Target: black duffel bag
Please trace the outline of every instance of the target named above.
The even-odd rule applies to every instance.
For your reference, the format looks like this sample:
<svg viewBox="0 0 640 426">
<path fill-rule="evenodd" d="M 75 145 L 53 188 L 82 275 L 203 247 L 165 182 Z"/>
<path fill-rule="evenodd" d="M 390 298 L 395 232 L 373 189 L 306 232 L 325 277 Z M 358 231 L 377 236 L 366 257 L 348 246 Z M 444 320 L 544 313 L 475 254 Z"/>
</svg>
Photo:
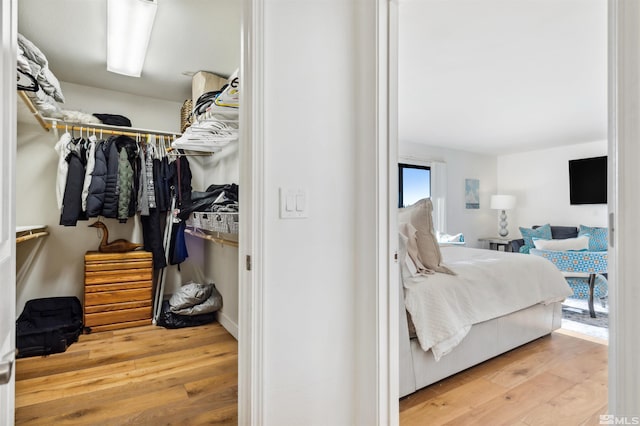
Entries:
<svg viewBox="0 0 640 426">
<path fill-rule="evenodd" d="M 26 303 L 23 311 L 16 322 L 16 337 L 17 357 L 19 358 L 65 352 L 68 346 L 77 341 L 79 336 L 83 331 L 83 313 L 81 303 L 77 297 L 51 297 L 31 300 Z"/>
</svg>

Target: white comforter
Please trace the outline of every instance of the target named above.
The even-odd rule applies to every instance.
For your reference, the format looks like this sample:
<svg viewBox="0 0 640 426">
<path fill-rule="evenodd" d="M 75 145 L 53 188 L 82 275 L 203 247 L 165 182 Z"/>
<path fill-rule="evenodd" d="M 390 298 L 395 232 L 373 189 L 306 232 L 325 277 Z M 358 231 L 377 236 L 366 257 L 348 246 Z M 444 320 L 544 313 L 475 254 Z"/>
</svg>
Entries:
<svg viewBox="0 0 640 426">
<path fill-rule="evenodd" d="M 541 257 L 529 255 L 463 247 L 442 247 L 443 262 L 458 275 L 438 273 L 432 275 L 411 277 L 403 273 L 403 282 L 405 289 L 405 305 L 414 323 L 419 343 L 424 351 L 431 349 L 436 360 L 452 350 L 467 334 L 472 325 L 517 311 L 539 303 L 549 303 L 563 300 L 573 293 L 560 271 L 549 261 Z"/>
</svg>

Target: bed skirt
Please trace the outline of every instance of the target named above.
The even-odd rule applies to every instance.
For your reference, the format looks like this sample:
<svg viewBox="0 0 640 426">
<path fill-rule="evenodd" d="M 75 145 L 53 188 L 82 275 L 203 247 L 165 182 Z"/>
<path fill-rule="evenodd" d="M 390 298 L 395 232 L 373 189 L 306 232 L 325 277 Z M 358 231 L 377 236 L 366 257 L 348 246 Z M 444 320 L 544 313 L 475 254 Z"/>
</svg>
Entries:
<svg viewBox="0 0 640 426">
<path fill-rule="evenodd" d="M 562 318 L 561 301 L 547 305 L 539 304 L 513 313 L 474 325 L 462 342 L 440 360 L 436 362 L 431 351 L 426 352 L 421 349 L 417 339 L 409 339 L 406 315 L 400 315 L 400 351 L 399 355 L 400 373 L 399 391 L 401 397 L 503 353 L 541 337 L 549 334 L 560 327 Z"/>
</svg>

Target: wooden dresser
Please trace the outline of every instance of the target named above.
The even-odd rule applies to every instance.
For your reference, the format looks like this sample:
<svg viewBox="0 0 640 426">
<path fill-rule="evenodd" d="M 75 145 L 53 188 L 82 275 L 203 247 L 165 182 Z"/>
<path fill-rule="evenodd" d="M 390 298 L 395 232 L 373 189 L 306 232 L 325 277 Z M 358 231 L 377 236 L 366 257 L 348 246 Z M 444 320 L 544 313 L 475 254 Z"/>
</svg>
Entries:
<svg viewBox="0 0 640 426">
<path fill-rule="evenodd" d="M 125 253 L 109 253 L 89 252 L 85 254 L 84 318 L 84 325 L 91 328 L 92 332 L 104 331 L 150 324 L 152 315 L 152 288 L 153 278 L 152 253 L 144 251 L 133 251 Z"/>
</svg>

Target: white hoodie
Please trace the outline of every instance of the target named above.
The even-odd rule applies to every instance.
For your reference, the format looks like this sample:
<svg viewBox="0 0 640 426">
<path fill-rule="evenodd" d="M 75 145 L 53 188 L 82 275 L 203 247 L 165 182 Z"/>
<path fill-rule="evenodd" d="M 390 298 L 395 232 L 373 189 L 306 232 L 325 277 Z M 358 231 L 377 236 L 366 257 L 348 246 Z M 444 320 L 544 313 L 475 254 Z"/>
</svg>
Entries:
<svg viewBox="0 0 640 426">
<path fill-rule="evenodd" d="M 64 194 L 65 190 L 68 171 L 68 163 L 65 159 L 70 152 L 70 144 L 72 139 L 70 133 L 64 133 L 60 139 L 55 145 L 55 149 L 59 156 L 56 183 L 56 189 L 57 205 L 60 210 L 62 207 Z"/>
</svg>

